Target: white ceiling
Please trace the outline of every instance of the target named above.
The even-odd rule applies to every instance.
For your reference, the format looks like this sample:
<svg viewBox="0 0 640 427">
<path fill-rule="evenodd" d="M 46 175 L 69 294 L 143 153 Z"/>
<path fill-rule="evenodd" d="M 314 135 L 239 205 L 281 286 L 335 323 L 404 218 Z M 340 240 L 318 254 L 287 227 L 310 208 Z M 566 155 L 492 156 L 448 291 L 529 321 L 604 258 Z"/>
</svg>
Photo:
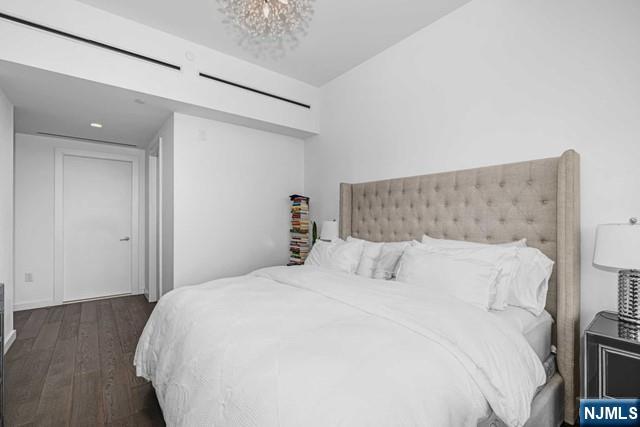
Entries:
<svg viewBox="0 0 640 427">
<path fill-rule="evenodd" d="M 298 48 L 281 59 L 260 59 L 238 46 L 223 23 L 217 0 L 191 0 L 187 2 L 172 0 L 78 0 L 93 6 L 257 64 L 272 70 L 318 86 L 322 85 L 465 4 L 471 0 L 315 0 L 315 12 L 308 35 L 302 39 Z"/>
<path fill-rule="evenodd" d="M 0 87 L 15 106 L 15 131 L 21 133 L 46 133 L 72 136 L 72 137 L 145 147 L 176 107 L 135 92 L 7 62 L 0 61 Z M 93 122 L 103 123 L 103 128 L 99 129 L 89 126 Z M 144 100 L 145 104 L 135 103 L 136 99 Z"/>
</svg>

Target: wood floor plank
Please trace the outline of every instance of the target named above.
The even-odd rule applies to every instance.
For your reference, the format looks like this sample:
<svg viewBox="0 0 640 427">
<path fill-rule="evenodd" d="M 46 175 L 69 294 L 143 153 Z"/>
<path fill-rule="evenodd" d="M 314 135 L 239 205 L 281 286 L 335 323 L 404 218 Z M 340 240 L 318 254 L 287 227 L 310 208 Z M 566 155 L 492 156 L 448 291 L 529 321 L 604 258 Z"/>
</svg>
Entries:
<svg viewBox="0 0 640 427">
<path fill-rule="evenodd" d="M 38 349 L 51 348 L 55 347 L 58 338 L 61 322 L 54 323 L 46 323 L 41 327 L 40 332 L 36 338 L 33 345 L 33 349 Z"/>
<path fill-rule="evenodd" d="M 142 295 L 138 296 L 140 297 L 134 300 L 139 306 L 143 308 L 143 309 L 146 314 L 147 318 L 150 316 L 156 304 L 157 303 L 149 303 L 146 298 Z"/>
<path fill-rule="evenodd" d="M 27 356 L 31 350 L 34 342 L 35 342 L 35 338 L 31 338 L 27 339 L 18 339 L 14 342 L 5 356 L 5 362 L 14 361 L 23 358 Z"/>
<path fill-rule="evenodd" d="M 101 382 L 101 378 L 99 372 L 93 372 L 82 375 L 75 376 L 72 397 L 71 426 L 101 426 L 105 425 L 103 407 L 102 401 L 103 401 Z"/>
<path fill-rule="evenodd" d="M 80 319 L 80 312 L 81 308 L 80 304 L 69 304 L 64 306 L 64 311 L 62 324 L 60 334 L 60 339 L 66 340 L 75 337 L 77 338 Z"/>
<path fill-rule="evenodd" d="M 133 299 L 131 304 L 129 305 L 129 309 L 137 331 L 138 331 L 138 336 L 141 334 L 153 308 L 154 304 L 149 303 L 144 296 L 140 296 L 140 298 Z"/>
<path fill-rule="evenodd" d="M 98 334 L 98 323 L 97 322 L 89 322 L 79 323 L 78 340 L 76 355 L 76 364 L 75 375 L 80 375 L 92 372 L 99 372 L 100 368 L 99 343 Z"/>
<path fill-rule="evenodd" d="M 128 382 L 131 387 L 135 387 L 149 382 L 145 379 L 137 376 L 135 366 L 133 365 L 134 355 L 133 351 L 132 353 L 128 353 L 124 355 L 124 359 L 125 367 L 128 373 Z"/>
<path fill-rule="evenodd" d="M 14 311 L 13 316 L 14 325 L 14 329 L 19 330 L 23 330 L 24 325 L 30 317 L 31 313 L 32 310 L 23 310 L 21 311 Z"/>
<path fill-rule="evenodd" d="M 133 319 L 130 311 L 131 299 L 123 298 L 112 299 L 112 306 L 117 329 L 121 344 L 124 353 L 129 353 L 134 351 L 137 344 L 138 333 L 136 324 Z"/>
<path fill-rule="evenodd" d="M 44 382 L 53 353 L 53 348 L 47 348 L 45 349 L 33 349 L 25 359 L 24 363 L 21 367 L 22 372 L 19 374 L 18 384 L 12 384 L 10 389 L 14 392 L 7 396 L 8 403 L 7 418 L 7 425 L 22 425 L 33 421 L 39 402 Z"/>
<path fill-rule="evenodd" d="M 97 322 L 97 301 L 89 301 L 81 304 L 81 316 L 80 321 L 81 323 L 86 322 Z"/>
<path fill-rule="evenodd" d="M 45 425 L 95 426 L 118 425 L 145 426 L 162 426 L 164 422 L 152 385 L 145 380 L 136 376 L 132 361 L 136 343 L 154 305 L 148 304 L 142 295 L 111 300 L 80 303 L 48 308 L 17 312 L 15 325 L 17 333 L 17 340 L 6 355 L 5 400 L 5 420 L 7 426 L 38 426 Z M 125 352 L 123 346 L 132 351 Z"/>
<path fill-rule="evenodd" d="M 36 425 L 49 426 L 59 426 L 66 425 L 70 422 L 71 412 L 73 379 L 75 366 L 76 338 L 72 338 L 68 340 L 61 340 L 57 341 L 52 358 L 43 387 L 35 419 Z"/>
<path fill-rule="evenodd" d="M 58 305 L 60 306 L 50 307 L 47 319 L 47 323 L 52 323 L 61 322 L 63 318 L 64 310 L 64 306 L 62 305 Z"/>
<path fill-rule="evenodd" d="M 127 418 L 132 414 L 130 390 L 128 382 L 128 375 L 123 362 L 124 357 L 111 301 L 106 300 L 98 302 L 99 344 L 102 387 L 105 421 L 109 423 L 119 419 Z"/>
<path fill-rule="evenodd" d="M 48 309 L 44 308 L 33 310 L 30 313 L 29 319 L 26 321 L 20 332 L 20 339 L 24 339 L 35 338 L 39 334 L 41 329 L 47 318 L 48 314 Z"/>
<path fill-rule="evenodd" d="M 164 426 L 165 424 L 161 415 L 162 413 L 153 388 L 150 382 L 133 388 L 132 387 L 133 407 L 135 412 L 134 417 L 136 421 L 136 425 L 147 426 Z"/>
<path fill-rule="evenodd" d="M 23 386 L 27 380 L 27 371 L 23 368 L 27 361 L 27 357 L 25 357 L 14 361 L 7 362 L 5 381 L 5 407 L 4 420 L 6 425 L 10 426 L 19 425 L 20 417 L 19 411 L 21 403 L 25 398 L 25 390 Z"/>
</svg>

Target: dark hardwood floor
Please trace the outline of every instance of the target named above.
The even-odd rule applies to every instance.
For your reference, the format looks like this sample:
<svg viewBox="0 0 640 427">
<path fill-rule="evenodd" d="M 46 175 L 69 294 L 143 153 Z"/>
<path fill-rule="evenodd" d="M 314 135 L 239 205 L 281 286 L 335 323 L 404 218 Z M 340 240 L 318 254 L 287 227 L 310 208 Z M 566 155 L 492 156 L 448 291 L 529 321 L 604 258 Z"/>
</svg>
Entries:
<svg viewBox="0 0 640 427">
<path fill-rule="evenodd" d="M 150 383 L 136 376 L 132 362 L 138 338 L 153 308 L 143 296 L 131 296 L 16 312 L 14 316 L 17 339 L 6 355 L 5 422 L 7 426 L 121 426 L 163 426 L 164 422 L 154 391 Z"/>
</svg>

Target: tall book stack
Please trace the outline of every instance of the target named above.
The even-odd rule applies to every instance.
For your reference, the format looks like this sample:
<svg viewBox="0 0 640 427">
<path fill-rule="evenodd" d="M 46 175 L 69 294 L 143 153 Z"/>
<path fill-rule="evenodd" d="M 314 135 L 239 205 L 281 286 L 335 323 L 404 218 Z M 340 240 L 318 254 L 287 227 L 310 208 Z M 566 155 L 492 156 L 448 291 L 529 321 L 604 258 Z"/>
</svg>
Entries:
<svg viewBox="0 0 640 427">
<path fill-rule="evenodd" d="M 309 231 L 310 227 L 309 212 L 309 198 L 295 194 L 290 196 L 291 204 L 291 223 L 290 234 L 291 232 L 289 265 L 302 265 L 309 253 L 310 249 L 310 236 Z"/>
</svg>

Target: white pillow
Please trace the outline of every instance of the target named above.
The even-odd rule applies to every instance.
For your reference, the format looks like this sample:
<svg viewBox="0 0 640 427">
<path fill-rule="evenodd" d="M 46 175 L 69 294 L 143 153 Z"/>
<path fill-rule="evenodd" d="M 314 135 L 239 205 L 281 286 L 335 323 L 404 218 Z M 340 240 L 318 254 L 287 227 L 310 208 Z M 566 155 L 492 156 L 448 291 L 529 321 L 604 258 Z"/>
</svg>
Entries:
<svg viewBox="0 0 640 427">
<path fill-rule="evenodd" d="M 389 280 L 394 277 L 399 260 L 404 250 L 410 243 L 408 242 L 395 242 L 391 243 L 383 242 L 371 242 L 355 238 L 349 236 L 346 242 L 351 242 L 358 241 L 363 242 L 364 247 L 360 261 L 355 274 L 370 278 Z"/>
<path fill-rule="evenodd" d="M 540 315 L 543 311 L 546 304 L 546 297 L 548 289 L 548 282 L 553 269 L 553 261 L 546 257 L 542 252 L 535 248 L 526 247 L 526 240 L 505 244 L 493 245 L 431 238 L 425 235 L 422 243 L 432 247 L 465 249 L 476 248 L 484 248 L 495 252 L 494 256 L 509 250 L 509 248 L 515 248 L 516 262 L 504 260 L 500 265 L 501 273 L 498 280 L 496 298 L 493 308 L 500 310 L 505 308 L 505 304 L 524 308 L 536 315 Z M 487 261 L 486 255 L 480 259 Z M 509 273 L 515 268 L 514 274 Z M 509 283 L 504 283 L 507 278 Z"/>
<path fill-rule="evenodd" d="M 533 248 L 517 248 L 518 268 L 515 278 L 510 287 L 507 299 L 508 304 L 526 309 L 537 316 L 543 312 L 545 307 L 548 288 L 548 283 L 553 270 L 554 262 L 537 249 Z"/>
<path fill-rule="evenodd" d="M 373 275 L 373 278 L 378 279 L 390 280 L 396 277 L 398 266 L 405 249 L 411 245 L 411 242 L 403 241 L 405 242 L 400 242 L 384 243 L 381 250 Z"/>
<path fill-rule="evenodd" d="M 460 248 L 467 247 L 471 248 L 484 247 L 488 246 L 491 247 L 527 247 L 527 240 L 524 238 L 520 240 L 516 241 L 498 244 L 489 244 L 465 241 L 457 240 L 453 240 L 441 239 L 433 238 L 425 234 L 422 238 L 422 243 L 429 244 L 434 246 L 447 247 L 453 247 Z"/>
<path fill-rule="evenodd" d="M 358 266 L 363 249 L 363 241 L 356 241 L 346 242 L 340 238 L 329 242 L 318 240 L 313 246 L 311 251 L 304 264 L 325 268 L 330 270 L 346 272 L 351 274 L 355 273 Z"/>
<path fill-rule="evenodd" d="M 350 236 L 347 238 L 347 242 L 362 242 L 363 246 L 363 250 L 356 270 L 356 274 L 365 277 L 372 278 L 373 276 L 377 260 L 379 258 L 383 244 L 382 242 L 371 242 L 354 238 Z"/>
<path fill-rule="evenodd" d="M 518 248 L 505 246 L 483 245 L 459 248 L 442 246 L 432 246 L 428 244 L 421 244 L 420 246 L 434 252 L 459 258 L 479 260 L 493 265 L 499 272 L 496 281 L 496 290 L 495 297 L 491 303 L 491 309 L 498 310 L 504 310 L 507 306 L 507 302 L 511 285 L 514 281 L 519 267 L 519 261 L 517 255 Z"/>
<path fill-rule="evenodd" d="M 496 279 L 499 272 L 495 266 L 477 259 L 461 258 L 418 247 L 411 246 L 406 248 L 400 262 L 396 280 L 402 282 L 423 285 L 427 287 L 439 290 L 488 311 L 495 296 L 496 288 Z"/>
</svg>

